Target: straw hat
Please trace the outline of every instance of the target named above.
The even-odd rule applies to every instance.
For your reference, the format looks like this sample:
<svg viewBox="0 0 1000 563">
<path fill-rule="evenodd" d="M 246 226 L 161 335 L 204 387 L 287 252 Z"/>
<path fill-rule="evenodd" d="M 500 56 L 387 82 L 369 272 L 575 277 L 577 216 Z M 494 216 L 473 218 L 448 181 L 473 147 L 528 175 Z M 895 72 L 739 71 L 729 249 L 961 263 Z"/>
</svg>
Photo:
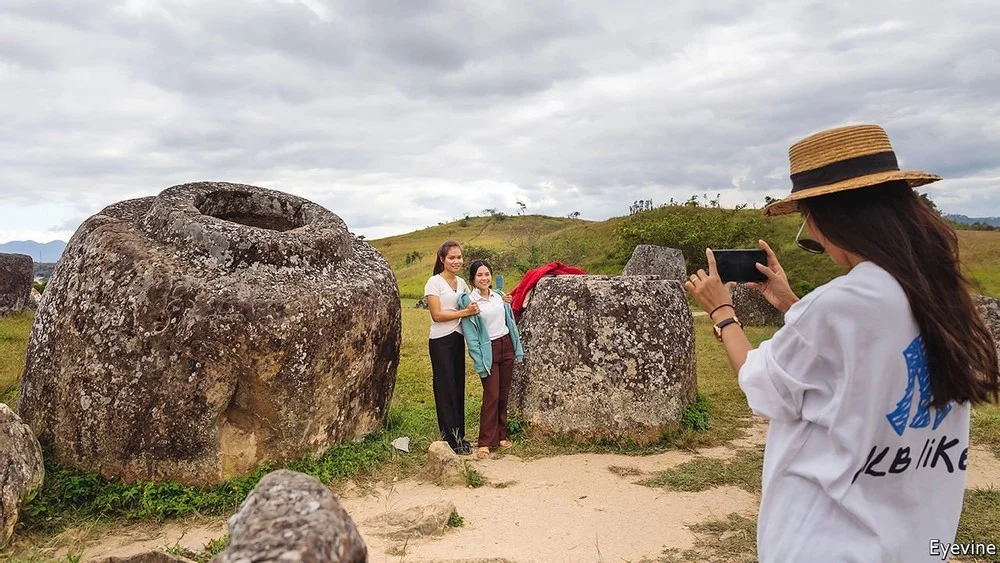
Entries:
<svg viewBox="0 0 1000 563">
<path fill-rule="evenodd" d="M 865 187 L 896 180 L 906 180 L 912 188 L 939 180 L 939 176 L 925 172 L 899 170 L 897 160 L 886 132 L 878 125 L 854 125 L 822 131 L 805 138 L 791 146 L 789 152 L 792 192 L 790 196 L 766 206 L 764 211 L 766 216 L 777 216 L 797 212 L 797 201 L 835 192 Z"/>
</svg>

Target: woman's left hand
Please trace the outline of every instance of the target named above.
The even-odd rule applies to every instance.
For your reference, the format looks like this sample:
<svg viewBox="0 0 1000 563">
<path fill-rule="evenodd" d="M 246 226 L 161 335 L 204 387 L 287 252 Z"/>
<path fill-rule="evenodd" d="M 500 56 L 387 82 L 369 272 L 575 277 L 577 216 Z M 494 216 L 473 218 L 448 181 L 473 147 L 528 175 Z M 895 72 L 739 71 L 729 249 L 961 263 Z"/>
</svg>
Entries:
<svg viewBox="0 0 1000 563">
<path fill-rule="evenodd" d="M 509 294 L 502 294 L 502 299 L 505 303 L 510 304 L 512 303 L 512 296 Z"/>
<path fill-rule="evenodd" d="M 700 308 L 709 314 L 722 305 L 732 305 L 732 296 L 731 292 L 736 282 L 723 283 L 717 272 L 714 254 L 710 248 L 705 250 L 709 268 L 708 272 L 701 270 L 691 275 L 684 285 L 686 289 L 696 300 Z M 716 313 L 717 319 L 713 318 L 711 322 L 715 323 L 727 316 L 732 316 L 733 312 L 725 308 Z"/>
</svg>

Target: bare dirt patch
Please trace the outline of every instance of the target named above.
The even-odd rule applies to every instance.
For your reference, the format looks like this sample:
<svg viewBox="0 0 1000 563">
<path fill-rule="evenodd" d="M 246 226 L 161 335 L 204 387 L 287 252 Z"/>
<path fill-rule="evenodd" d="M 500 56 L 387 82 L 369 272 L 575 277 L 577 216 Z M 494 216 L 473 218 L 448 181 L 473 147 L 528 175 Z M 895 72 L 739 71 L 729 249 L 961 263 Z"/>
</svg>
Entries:
<svg viewBox="0 0 1000 563">
<path fill-rule="evenodd" d="M 524 461 L 513 455 L 474 463 L 487 480 L 487 486 L 477 488 L 444 489 L 409 480 L 358 495 L 347 493 L 340 499 L 357 523 L 386 511 L 393 511 L 443 500 L 453 501 L 465 524 L 435 538 L 421 538 L 405 543 L 384 540 L 376 535 L 378 530 L 361 527 L 373 561 L 440 561 L 458 557 L 476 559 L 503 558 L 514 561 L 577 561 L 582 560 L 637 561 L 645 557 L 656 557 L 671 548 L 685 550 L 694 547 L 697 537 L 687 526 L 712 518 L 725 518 L 729 513 L 755 514 L 759 501 L 758 496 L 729 485 L 697 493 L 675 492 L 641 486 L 632 475 L 619 476 L 608 467 L 631 467 L 643 472 L 661 471 L 690 460 L 692 456 L 678 451 L 651 456 L 635 457 L 615 455 L 583 454 Z M 489 487 L 490 483 L 516 483 L 503 488 Z"/>
</svg>

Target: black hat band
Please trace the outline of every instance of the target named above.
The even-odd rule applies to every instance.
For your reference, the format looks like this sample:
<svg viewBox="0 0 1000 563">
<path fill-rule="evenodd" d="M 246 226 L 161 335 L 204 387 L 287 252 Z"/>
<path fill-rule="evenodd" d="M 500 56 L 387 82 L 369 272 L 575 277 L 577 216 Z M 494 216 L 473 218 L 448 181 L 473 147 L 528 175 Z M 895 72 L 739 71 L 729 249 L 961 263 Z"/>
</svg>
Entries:
<svg viewBox="0 0 1000 563">
<path fill-rule="evenodd" d="M 818 168 L 797 173 L 791 175 L 792 187 L 791 193 L 810 188 L 832 184 L 849 179 L 882 172 L 899 170 L 897 159 L 894 151 L 888 151 L 855 157 L 830 163 Z"/>
</svg>

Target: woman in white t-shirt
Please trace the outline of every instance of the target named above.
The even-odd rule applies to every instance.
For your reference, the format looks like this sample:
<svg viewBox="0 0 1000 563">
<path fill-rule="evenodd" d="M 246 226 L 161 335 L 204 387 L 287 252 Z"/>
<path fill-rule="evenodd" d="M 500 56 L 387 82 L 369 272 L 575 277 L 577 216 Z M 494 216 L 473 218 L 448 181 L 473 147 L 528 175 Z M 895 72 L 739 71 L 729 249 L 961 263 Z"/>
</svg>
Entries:
<svg viewBox="0 0 1000 563">
<path fill-rule="evenodd" d="M 826 254 L 850 272 L 797 299 L 773 251 L 761 240 L 769 265 L 757 265 L 767 280 L 755 285 L 771 303 L 785 314 L 785 325 L 754 350 L 734 313 L 729 286 L 717 276 L 713 252 L 706 250 L 710 271 L 698 270 L 684 286 L 710 316 L 753 413 L 770 420 L 765 451 L 757 543 L 761 563 L 795 561 L 882 562 L 940 561 L 955 537 L 962 507 L 968 458 L 970 405 L 997 400 L 1000 389 L 996 347 L 970 296 L 970 285 L 959 268 L 957 234 L 911 188 L 940 179 L 925 172 L 899 170 L 889 139 L 880 126 L 862 125 L 822 131 L 797 143 L 790 148 L 792 195 L 765 208 L 769 216 L 800 212 L 805 218 L 796 240 L 807 251 Z M 815 240 L 799 239 L 807 225 Z"/>
<path fill-rule="evenodd" d="M 432 320 L 429 339 L 429 350 L 433 375 L 432 383 L 440 435 L 458 455 L 472 454 L 471 445 L 465 438 L 465 343 L 460 322 L 462 318 L 476 314 L 480 311 L 475 301 L 462 310 L 458 308 L 458 296 L 469 291 L 468 285 L 458 274 L 463 264 L 462 248 L 456 241 L 446 241 L 439 248 L 432 276 L 426 283 L 424 293 Z"/>
</svg>

